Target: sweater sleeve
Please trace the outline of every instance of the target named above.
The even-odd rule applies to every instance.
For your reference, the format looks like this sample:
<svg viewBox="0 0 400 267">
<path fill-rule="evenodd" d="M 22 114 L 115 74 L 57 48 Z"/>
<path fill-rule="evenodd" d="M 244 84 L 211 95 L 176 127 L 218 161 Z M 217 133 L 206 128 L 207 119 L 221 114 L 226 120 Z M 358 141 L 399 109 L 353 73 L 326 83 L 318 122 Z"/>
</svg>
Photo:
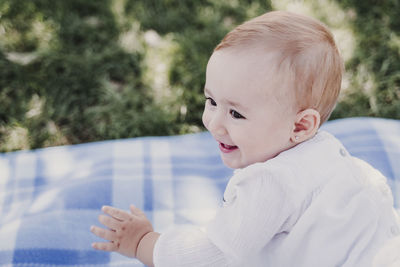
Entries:
<svg viewBox="0 0 400 267">
<path fill-rule="evenodd" d="M 258 168 L 251 168 L 240 171 L 231 178 L 224 195 L 225 203 L 217 212 L 216 217 L 203 229 L 193 226 L 179 227 L 162 234 L 156 243 L 153 256 L 155 267 L 172 266 L 239 266 L 261 250 L 273 237 L 283 229 L 293 207 L 292 203 L 287 200 L 287 193 L 281 183 Z"/>
<path fill-rule="evenodd" d="M 172 266 L 177 267 L 189 267 L 193 266 L 204 267 L 221 267 L 228 266 L 224 255 L 221 250 L 216 247 L 208 238 L 204 231 L 197 227 L 191 226 L 180 226 L 161 234 L 155 245 L 153 256 L 154 265 L 157 267 L 168 267 Z"/>
<path fill-rule="evenodd" d="M 216 216 L 206 227 L 207 235 L 213 244 L 221 249 L 225 256 L 233 263 L 239 263 L 244 259 L 248 259 L 262 250 L 271 240 L 277 234 L 283 232 L 289 228 L 293 220 L 291 216 L 295 209 L 288 188 L 283 185 L 282 180 L 283 177 L 276 177 L 265 169 L 256 166 L 243 170 L 233 177 L 224 194 L 225 203 L 223 208 L 218 212 Z"/>
</svg>

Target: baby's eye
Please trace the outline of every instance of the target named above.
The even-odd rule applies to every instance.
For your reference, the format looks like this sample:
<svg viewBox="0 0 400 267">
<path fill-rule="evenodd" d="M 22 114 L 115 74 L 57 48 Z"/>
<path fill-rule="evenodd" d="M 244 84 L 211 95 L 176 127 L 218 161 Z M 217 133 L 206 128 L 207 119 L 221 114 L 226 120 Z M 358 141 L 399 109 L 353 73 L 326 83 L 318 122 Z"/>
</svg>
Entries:
<svg viewBox="0 0 400 267">
<path fill-rule="evenodd" d="M 206 97 L 206 101 L 209 101 L 212 106 L 216 106 L 217 104 L 212 98 L 208 97 Z"/>
<path fill-rule="evenodd" d="M 241 114 L 234 110 L 230 110 L 230 113 L 233 118 L 238 119 L 245 119 L 245 117 L 241 115 Z"/>
</svg>

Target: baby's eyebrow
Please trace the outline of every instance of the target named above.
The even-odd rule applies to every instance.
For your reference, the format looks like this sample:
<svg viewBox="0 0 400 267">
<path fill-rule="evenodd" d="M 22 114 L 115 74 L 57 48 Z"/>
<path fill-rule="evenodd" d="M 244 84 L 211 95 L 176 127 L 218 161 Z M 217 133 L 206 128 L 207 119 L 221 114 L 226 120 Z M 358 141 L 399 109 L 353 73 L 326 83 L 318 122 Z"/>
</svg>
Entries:
<svg viewBox="0 0 400 267">
<path fill-rule="evenodd" d="M 248 111 L 248 108 L 239 103 L 227 100 L 226 102 L 230 105 L 234 107 L 239 109 L 240 111 L 244 111 L 244 112 Z"/>
<path fill-rule="evenodd" d="M 246 106 L 244 106 L 240 103 L 232 101 L 227 99 L 224 99 L 220 102 L 224 102 L 231 106 L 232 106 L 240 110 L 241 111 L 245 112 L 249 110 L 248 109 Z M 204 93 L 211 96 L 212 98 L 213 96 L 213 95 L 208 88 L 204 88 Z"/>
</svg>

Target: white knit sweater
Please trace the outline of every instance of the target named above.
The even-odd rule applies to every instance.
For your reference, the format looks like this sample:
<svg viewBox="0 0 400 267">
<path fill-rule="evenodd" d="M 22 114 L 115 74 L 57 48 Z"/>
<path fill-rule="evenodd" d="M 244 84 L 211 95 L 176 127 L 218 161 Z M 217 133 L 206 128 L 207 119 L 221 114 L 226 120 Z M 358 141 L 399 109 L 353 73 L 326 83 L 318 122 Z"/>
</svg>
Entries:
<svg viewBox="0 0 400 267">
<path fill-rule="evenodd" d="M 155 266 L 277 266 L 281 267 L 304 266 L 369 266 L 376 252 L 385 241 L 399 233 L 399 223 L 393 209 L 393 199 L 385 178 L 379 172 L 363 161 L 350 156 L 338 140 L 326 132 L 319 132 L 315 137 L 291 149 L 264 163 L 257 163 L 236 171 L 226 187 L 223 205 L 218 211 L 214 219 L 203 228 L 192 226 L 178 227 L 161 235 L 156 244 L 153 255 Z"/>
</svg>

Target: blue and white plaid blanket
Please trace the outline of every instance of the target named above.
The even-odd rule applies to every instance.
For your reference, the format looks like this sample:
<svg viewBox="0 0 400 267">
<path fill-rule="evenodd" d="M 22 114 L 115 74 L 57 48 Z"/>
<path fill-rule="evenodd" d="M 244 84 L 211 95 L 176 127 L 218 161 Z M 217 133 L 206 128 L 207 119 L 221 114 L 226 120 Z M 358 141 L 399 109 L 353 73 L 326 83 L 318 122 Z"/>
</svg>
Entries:
<svg viewBox="0 0 400 267">
<path fill-rule="evenodd" d="M 220 205 L 226 184 L 232 173 L 231 169 L 226 168 L 221 162 L 217 145 L 207 132 L 182 136 L 137 138 L 93 143 L 0 154 L 0 266 L 143 266 L 137 261 L 116 254 L 92 250 L 91 245 L 97 238 L 89 232 L 90 225 L 97 224 L 97 219 L 102 205 L 109 205 L 128 210 L 130 202 L 144 210 L 154 225 L 155 230 L 162 232 L 173 225 L 190 223 L 202 224 L 212 217 L 216 208 Z M 378 169 L 386 176 L 393 191 L 396 206 L 400 208 L 400 121 L 383 119 L 361 118 L 353 118 L 333 121 L 326 123 L 323 128 L 340 139 L 352 155 L 364 159 Z"/>
</svg>

